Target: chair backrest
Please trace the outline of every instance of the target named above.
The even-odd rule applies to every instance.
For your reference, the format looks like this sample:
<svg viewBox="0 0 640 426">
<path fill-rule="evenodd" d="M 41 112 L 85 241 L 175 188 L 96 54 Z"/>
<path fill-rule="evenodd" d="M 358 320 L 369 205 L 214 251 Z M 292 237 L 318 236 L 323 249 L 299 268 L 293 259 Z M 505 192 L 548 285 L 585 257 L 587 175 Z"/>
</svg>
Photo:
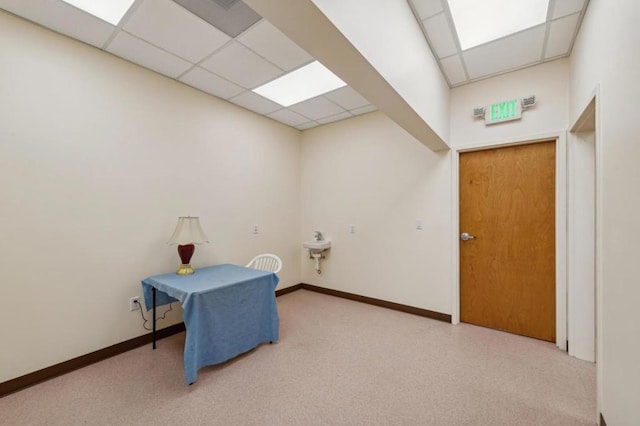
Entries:
<svg viewBox="0 0 640 426">
<path fill-rule="evenodd" d="M 277 273 L 281 270 L 282 266 L 282 261 L 278 256 L 273 254 L 265 253 L 266 254 L 261 254 L 253 258 L 246 266 L 251 268 Z"/>
</svg>

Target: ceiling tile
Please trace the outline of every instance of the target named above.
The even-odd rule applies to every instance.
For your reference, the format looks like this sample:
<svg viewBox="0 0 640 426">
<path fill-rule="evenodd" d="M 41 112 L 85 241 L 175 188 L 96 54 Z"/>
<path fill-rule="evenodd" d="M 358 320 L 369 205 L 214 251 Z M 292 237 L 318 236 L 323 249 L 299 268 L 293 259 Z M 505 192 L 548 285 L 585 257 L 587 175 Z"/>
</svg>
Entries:
<svg viewBox="0 0 640 426">
<path fill-rule="evenodd" d="M 577 13 L 551 22 L 545 54 L 545 59 L 568 54 L 578 22 L 579 14 Z"/>
<path fill-rule="evenodd" d="M 550 0 L 545 23 L 536 26 L 464 51 L 460 52 L 455 29 L 447 5 L 452 0 L 407 0 L 413 8 L 415 17 L 420 23 L 433 55 L 439 60 L 442 72 L 451 87 L 469 83 L 484 78 L 534 65 L 569 54 L 580 24 L 580 19 L 589 4 L 589 0 Z M 575 20 L 575 27 L 570 30 L 571 25 L 568 21 L 557 22 L 570 16 Z"/>
<path fill-rule="evenodd" d="M 444 72 L 451 85 L 456 85 L 466 81 L 467 79 L 463 65 L 459 55 L 456 55 L 445 58 L 440 61 Z"/>
<path fill-rule="evenodd" d="M 268 115 L 271 118 L 283 123 L 291 126 L 295 126 L 303 124 L 308 122 L 308 118 L 304 117 L 303 116 L 292 111 L 287 109 L 282 109 Z"/>
<path fill-rule="evenodd" d="M 443 11 L 441 0 L 411 0 L 419 16 L 420 20 L 423 20 Z"/>
<path fill-rule="evenodd" d="M 262 21 L 236 39 L 259 55 L 286 71 L 292 70 L 312 61 L 313 57 L 288 38 L 266 20 Z"/>
<path fill-rule="evenodd" d="M 585 0 L 556 0 L 552 17 L 552 19 L 555 19 L 571 14 L 581 11 L 584 5 Z"/>
<path fill-rule="evenodd" d="M 59 0 L 0 0 L 0 7 L 14 14 L 70 37 L 101 48 L 111 36 L 116 27 L 98 18 Z"/>
<path fill-rule="evenodd" d="M 266 115 L 282 108 L 282 106 L 250 91 L 245 91 L 245 92 L 235 97 L 230 99 L 230 102 L 255 112 L 259 114 Z"/>
<path fill-rule="evenodd" d="M 441 13 L 423 21 L 426 32 L 430 42 L 439 58 L 446 57 L 451 55 L 457 53 L 457 48 L 449 22 L 444 13 Z"/>
<path fill-rule="evenodd" d="M 226 2 L 221 5 L 219 0 L 176 0 L 174 1 L 231 37 L 234 38 L 263 18 L 242 1 L 233 1 L 231 5 L 227 5 Z"/>
<path fill-rule="evenodd" d="M 311 128 L 316 127 L 320 124 L 312 121 L 310 121 L 300 125 L 294 126 L 299 130 L 306 130 Z"/>
<path fill-rule="evenodd" d="M 283 73 L 283 71 L 256 54 L 242 44 L 236 42 L 232 42 L 216 53 L 201 64 L 201 66 L 243 87 L 250 89 L 257 87 L 275 78 Z"/>
<path fill-rule="evenodd" d="M 180 81 L 205 92 L 223 99 L 228 99 L 242 93 L 245 89 L 234 84 L 199 67 L 194 67 L 194 68 L 181 77 Z"/>
<path fill-rule="evenodd" d="M 345 110 L 322 96 L 319 96 L 288 107 L 292 110 L 312 120 L 316 120 L 327 117 L 344 112 Z"/>
<path fill-rule="evenodd" d="M 194 63 L 198 62 L 229 41 L 230 37 L 170 0 L 146 0 L 138 7 L 124 25 L 124 29 L 130 33 L 189 61 Z"/>
<path fill-rule="evenodd" d="M 530 29 L 463 52 L 463 58 L 470 78 L 474 79 L 522 67 L 539 61 L 542 53 L 546 25 L 543 24 Z"/>
<path fill-rule="evenodd" d="M 316 120 L 321 124 L 325 124 L 353 117 L 353 115 L 348 112 L 344 112 L 335 115 L 320 119 Z"/>
<path fill-rule="evenodd" d="M 119 31 L 116 37 L 110 43 L 106 50 L 116 55 L 142 66 L 170 77 L 175 78 L 192 66 L 192 64 L 150 44 L 135 37 L 130 35 L 123 31 Z"/>
<path fill-rule="evenodd" d="M 349 111 L 350 113 L 354 115 L 359 115 L 364 114 L 375 111 L 378 109 L 373 105 L 369 105 L 353 110 Z"/>
<path fill-rule="evenodd" d="M 324 96 L 333 102 L 337 104 L 346 110 L 350 110 L 362 107 L 371 103 L 355 91 L 355 90 L 348 86 L 346 86 L 341 88 L 325 94 Z"/>
</svg>

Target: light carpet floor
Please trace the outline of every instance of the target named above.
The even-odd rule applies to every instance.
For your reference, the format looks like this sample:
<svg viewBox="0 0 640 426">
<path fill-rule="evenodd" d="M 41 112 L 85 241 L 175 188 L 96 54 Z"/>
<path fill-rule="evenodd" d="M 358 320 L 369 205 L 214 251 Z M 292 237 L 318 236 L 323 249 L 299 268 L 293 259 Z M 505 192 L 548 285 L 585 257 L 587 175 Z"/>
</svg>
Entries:
<svg viewBox="0 0 640 426">
<path fill-rule="evenodd" d="M 274 345 L 265 344 L 225 364 L 201 369 L 195 385 L 185 386 L 182 364 L 184 333 L 160 340 L 156 351 L 148 345 L 7 396 L 0 400 L 0 425 L 13 425 L 558 425 L 596 425 L 595 364 L 572 358 L 549 343 L 464 324 L 456 326 L 416 316 L 307 291 L 301 290 L 277 298 L 280 317 L 280 341 Z"/>
</svg>

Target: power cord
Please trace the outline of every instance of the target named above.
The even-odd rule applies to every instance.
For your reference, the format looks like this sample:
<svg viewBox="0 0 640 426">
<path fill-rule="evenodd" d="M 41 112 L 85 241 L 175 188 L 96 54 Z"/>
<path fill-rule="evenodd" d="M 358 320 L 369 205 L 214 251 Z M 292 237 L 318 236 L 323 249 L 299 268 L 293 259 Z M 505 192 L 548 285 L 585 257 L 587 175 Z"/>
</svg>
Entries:
<svg viewBox="0 0 640 426">
<path fill-rule="evenodd" d="M 143 311 L 142 306 L 139 301 L 140 300 L 134 300 L 134 303 L 138 305 L 141 316 L 144 321 L 142 326 L 145 330 L 152 331 L 152 328 L 149 328 L 145 325 L 149 322 L 148 321 L 144 315 Z M 162 316 L 156 318 L 156 320 L 161 320 L 165 319 L 167 313 L 171 311 L 172 311 L 172 303 L 170 303 L 169 306 L 168 310 L 165 311 L 162 315 Z"/>
</svg>

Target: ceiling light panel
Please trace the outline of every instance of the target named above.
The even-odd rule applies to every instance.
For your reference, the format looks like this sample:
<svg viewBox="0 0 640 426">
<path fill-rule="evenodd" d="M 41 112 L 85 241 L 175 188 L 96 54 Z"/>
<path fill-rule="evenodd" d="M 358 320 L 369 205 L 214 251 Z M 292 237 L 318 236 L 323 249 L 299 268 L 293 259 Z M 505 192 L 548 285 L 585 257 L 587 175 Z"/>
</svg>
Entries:
<svg viewBox="0 0 640 426">
<path fill-rule="evenodd" d="M 98 18 L 67 3 L 56 1 L 0 0 L 0 8 L 31 21 L 70 37 L 84 42 L 99 48 L 110 38 L 114 30 L 114 26 L 103 20 Z"/>
<path fill-rule="evenodd" d="M 462 50 L 466 50 L 471 48 L 535 26 L 546 21 L 547 12 L 549 0 L 523 0 L 515 1 L 493 0 L 447 0 L 456 29 Z"/>
<path fill-rule="evenodd" d="M 342 80 L 317 61 L 315 61 L 309 64 L 257 88 L 253 89 L 253 91 L 286 107 L 320 95 L 347 85 Z"/>
<path fill-rule="evenodd" d="M 114 25 L 118 25 L 119 22 L 132 5 L 135 0 L 63 0 L 63 1 L 88 13 Z"/>
</svg>

